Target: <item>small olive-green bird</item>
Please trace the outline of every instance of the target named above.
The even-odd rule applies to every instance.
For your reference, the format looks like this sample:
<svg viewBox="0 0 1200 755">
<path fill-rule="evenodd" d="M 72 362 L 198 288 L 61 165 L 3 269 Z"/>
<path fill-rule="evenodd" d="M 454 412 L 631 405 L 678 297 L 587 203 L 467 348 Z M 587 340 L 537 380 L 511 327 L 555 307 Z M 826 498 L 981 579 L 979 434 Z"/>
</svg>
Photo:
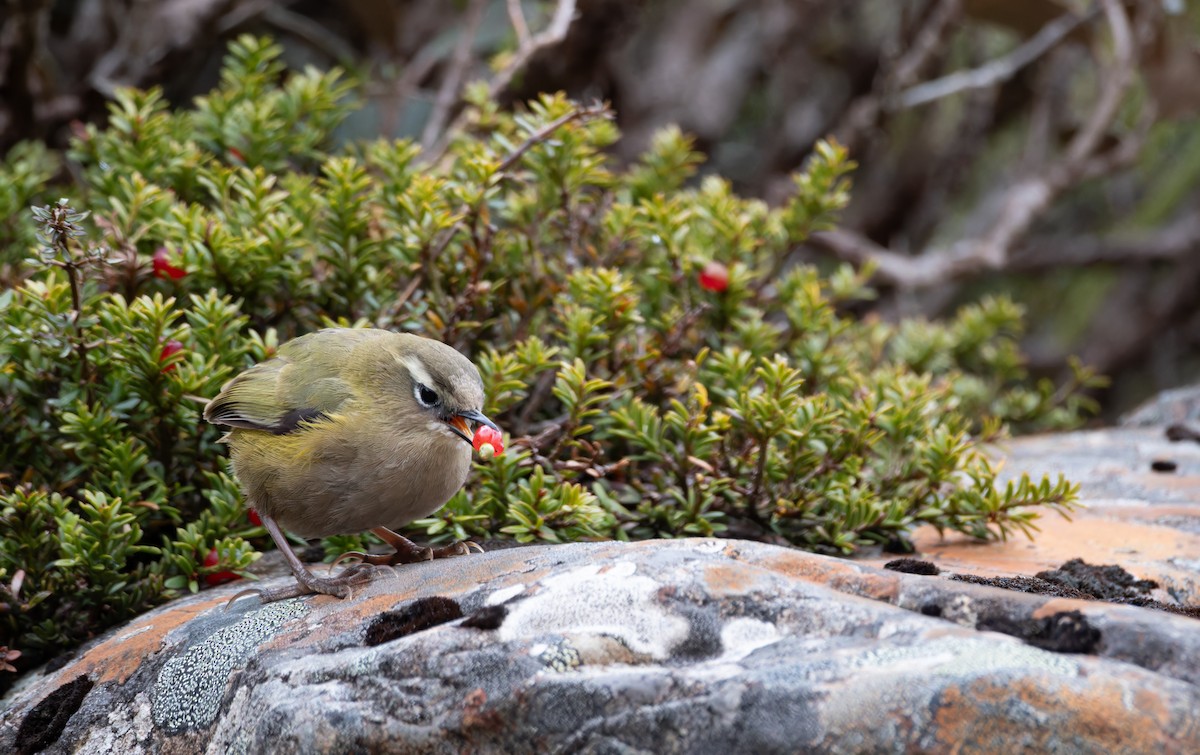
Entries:
<svg viewBox="0 0 1200 755">
<path fill-rule="evenodd" d="M 465 542 L 434 549 L 419 546 L 393 531 L 440 508 L 464 484 L 471 464 L 473 424 L 500 429 L 481 412 L 484 395 L 479 371 L 465 356 L 443 343 L 414 335 L 375 329 L 331 328 L 296 338 L 280 347 L 275 357 L 254 366 L 231 380 L 205 408 L 205 420 L 232 428 L 224 438 L 230 448 L 232 466 L 246 496 L 297 578 L 296 586 L 259 593 L 263 603 L 313 592 L 347 598 L 352 587 L 369 580 L 374 567 L 468 553 Z M 397 550 L 390 556 L 351 554 L 363 560 L 335 577 L 314 576 L 295 554 L 281 530 L 285 529 L 304 538 L 373 531 Z"/>
</svg>

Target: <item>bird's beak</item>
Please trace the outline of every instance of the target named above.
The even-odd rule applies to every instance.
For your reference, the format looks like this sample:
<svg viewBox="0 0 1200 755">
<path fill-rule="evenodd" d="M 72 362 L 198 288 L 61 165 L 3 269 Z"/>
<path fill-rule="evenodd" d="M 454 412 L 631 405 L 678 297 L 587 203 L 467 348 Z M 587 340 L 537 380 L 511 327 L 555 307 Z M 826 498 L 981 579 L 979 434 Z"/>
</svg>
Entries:
<svg viewBox="0 0 1200 755">
<path fill-rule="evenodd" d="M 456 413 L 447 420 L 453 431 L 468 443 L 472 443 L 472 432 L 466 421 L 470 420 L 478 425 L 486 425 L 500 433 L 500 428 L 485 415 L 476 410 L 466 410 Z"/>
</svg>

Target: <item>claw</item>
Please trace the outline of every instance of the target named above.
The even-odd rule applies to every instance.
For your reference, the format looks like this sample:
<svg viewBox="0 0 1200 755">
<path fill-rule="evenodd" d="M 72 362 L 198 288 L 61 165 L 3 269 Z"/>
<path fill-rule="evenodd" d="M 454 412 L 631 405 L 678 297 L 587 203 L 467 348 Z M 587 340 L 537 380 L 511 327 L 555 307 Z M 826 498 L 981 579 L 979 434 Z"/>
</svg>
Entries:
<svg viewBox="0 0 1200 755">
<path fill-rule="evenodd" d="M 346 551 L 339 556 L 328 566 L 328 572 L 332 573 L 333 569 L 344 560 L 348 558 L 357 558 L 361 563 L 367 560 L 367 554 L 359 551 Z"/>
<path fill-rule="evenodd" d="M 228 613 L 234 602 L 243 597 L 252 594 L 260 597 L 264 594 L 264 590 L 256 588 L 248 588 L 238 592 L 228 599 L 224 607 L 224 611 Z"/>
<path fill-rule="evenodd" d="M 479 545 L 471 541 L 464 541 L 462 544 L 469 550 L 473 549 L 479 553 L 485 553 L 484 549 Z"/>
<path fill-rule="evenodd" d="M 399 579 L 399 575 L 395 569 L 389 564 L 378 564 L 372 566 L 381 571 L 386 571 L 390 577 L 395 579 Z"/>
</svg>

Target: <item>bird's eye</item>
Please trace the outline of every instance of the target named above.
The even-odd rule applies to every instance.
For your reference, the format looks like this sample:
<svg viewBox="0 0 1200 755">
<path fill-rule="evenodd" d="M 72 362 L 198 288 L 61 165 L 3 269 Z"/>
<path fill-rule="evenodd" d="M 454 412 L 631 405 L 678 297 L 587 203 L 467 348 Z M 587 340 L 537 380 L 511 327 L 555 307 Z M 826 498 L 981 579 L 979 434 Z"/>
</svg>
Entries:
<svg viewBox="0 0 1200 755">
<path fill-rule="evenodd" d="M 435 391 L 427 386 L 417 383 L 414 390 L 414 394 L 418 402 L 423 406 L 427 408 L 432 408 L 441 404 L 441 399 Z"/>
</svg>

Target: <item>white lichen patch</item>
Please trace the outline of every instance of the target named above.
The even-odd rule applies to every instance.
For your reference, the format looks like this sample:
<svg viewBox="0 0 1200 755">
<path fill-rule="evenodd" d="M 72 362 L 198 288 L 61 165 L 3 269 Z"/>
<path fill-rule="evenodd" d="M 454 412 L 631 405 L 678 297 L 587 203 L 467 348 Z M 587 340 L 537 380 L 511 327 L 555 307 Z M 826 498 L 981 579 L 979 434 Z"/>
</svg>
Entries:
<svg viewBox="0 0 1200 755">
<path fill-rule="evenodd" d="M 274 635 L 282 625 L 307 613 L 308 607 L 301 600 L 286 600 L 269 604 L 251 612 L 236 623 L 218 630 L 208 637 L 165 663 L 155 684 L 152 712 L 155 725 L 170 732 L 206 726 L 215 721 L 231 673 L 245 662 L 261 642 Z"/>
<path fill-rule="evenodd" d="M 489 595 L 485 601 L 485 605 L 490 606 L 500 605 L 521 594 L 525 591 L 525 585 L 521 584 L 516 584 L 508 587 L 497 590 Z"/>
<path fill-rule="evenodd" d="M 670 656 L 673 649 L 688 636 L 689 626 L 686 620 L 665 610 L 655 598 L 662 585 L 649 577 L 635 575 L 631 569 L 614 568 L 602 573 L 599 566 L 584 566 L 543 580 L 537 593 L 509 605 L 509 612 L 499 630 L 500 640 L 508 641 L 545 634 L 599 634 L 615 637 L 635 652 L 661 660 Z"/>
<path fill-rule="evenodd" d="M 726 622 L 721 630 L 721 640 L 723 652 L 719 660 L 725 662 L 740 660 L 759 648 L 772 644 L 779 640 L 780 634 L 775 625 L 756 619 L 740 617 Z"/>
<path fill-rule="evenodd" d="M 1062 655 L 1029 646 L 1015 639 L 996 637 L 986 639 L 945 637 L 913 646 L 899 646 L 879 648 L 863 655 L 860 672 L 901 675 L 910 672 L 941 675 L 966 676 L 982 675 L 1005 671 L 1035 671 L 1065 676 L 1076 676 L 1079 672 L 1079 664 Z"/>
<path fill-rule="evenodd" d="M 148 697 L 145 693 L 138 693 L 129 706 L 123 706 L 107 713 L 107 726 L 97 724 L 93 726 L 77 750 L 84 753 L 125 753 L 132 754 L 153 751 L 148 745 L 153 728 L 151 718 Z"/>
<path fill-rule="evenodd" d="M 153 624 L 146 624 L 146 625 L 119 636 L 116 641 L 119 643 L 124 642 L 140 634 L 147 632 L 153 628 Z"/>
</svg>

